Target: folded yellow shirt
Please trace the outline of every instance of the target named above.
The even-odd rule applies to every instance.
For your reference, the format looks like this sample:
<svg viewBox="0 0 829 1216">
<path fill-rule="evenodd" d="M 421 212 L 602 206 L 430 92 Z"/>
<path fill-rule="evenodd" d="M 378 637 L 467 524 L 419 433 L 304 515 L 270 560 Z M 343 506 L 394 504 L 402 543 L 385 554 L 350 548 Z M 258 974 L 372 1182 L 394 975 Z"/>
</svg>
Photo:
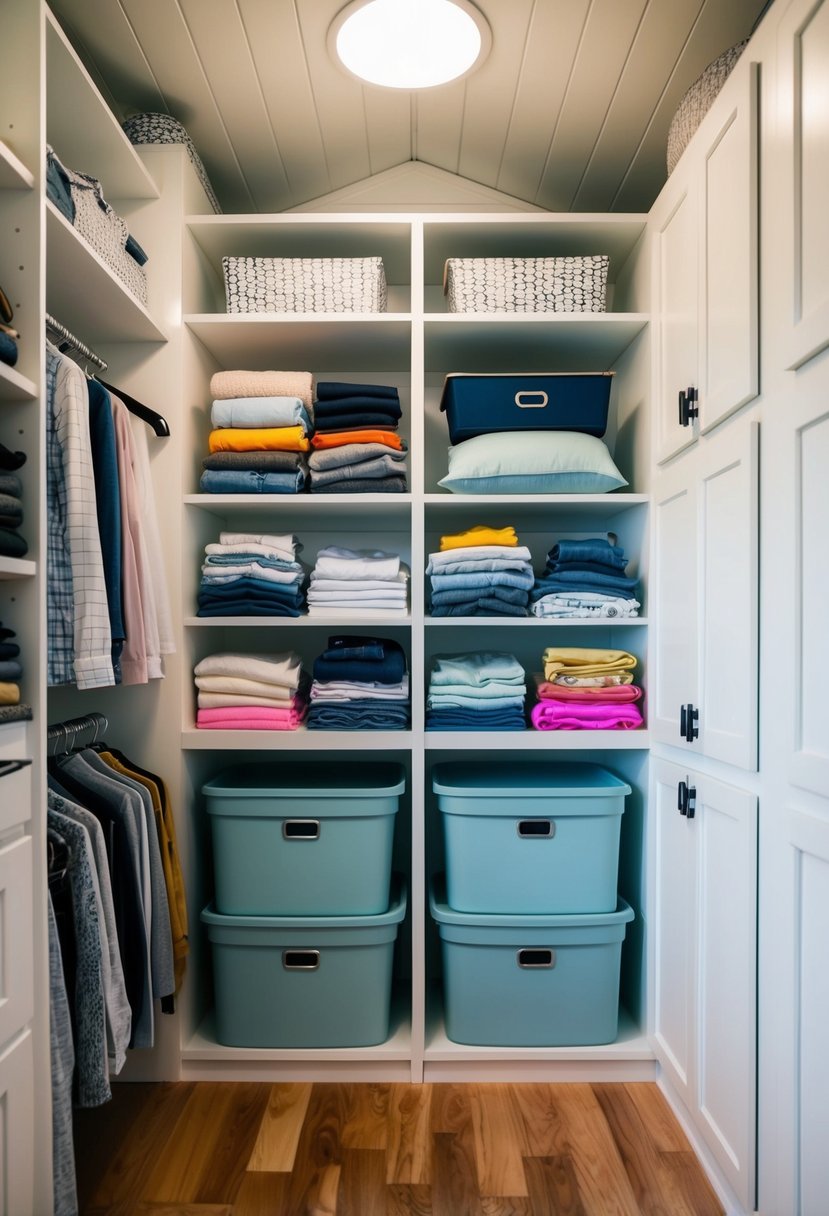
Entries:
<svg viewBox="0 0 829 1216">
<path fill-rule="evenodd" d="M 477 525 L 459 534 L 442 536 L 440 540 L 440 552 L 462 547 L 486 545 L 518 546 L 518 539 L 514 528 L 510 526 L 499 529 L 489 527 L 482 525 Z"/>
<path fill-rule="evenodd" d="M 560 647 L 548 647 L 542 654 L 545 677 L 549 682 L 561 674 L 580 677 L 616 675 L 632 672 L 637 663 L 636 657 L 624 651 L 596 648 Z"/>
<path fill-rule="evenodd" d="M 249 451 L 294 451 L 305 452 L 310 450 L 310 442 L 305 436 L 303 425 L 294 426 L 275 428 L 222 428 L 211 431 L 209 438 L 209 450 L 211 454 L 226 451 L 244 452 Z"/>
<path fill-rule="evenodd" d="M 8 682 L 0 682 L 0 705 L 17 705 L 20 701 L 20 689 L 18 683 Z"/>
</svg>

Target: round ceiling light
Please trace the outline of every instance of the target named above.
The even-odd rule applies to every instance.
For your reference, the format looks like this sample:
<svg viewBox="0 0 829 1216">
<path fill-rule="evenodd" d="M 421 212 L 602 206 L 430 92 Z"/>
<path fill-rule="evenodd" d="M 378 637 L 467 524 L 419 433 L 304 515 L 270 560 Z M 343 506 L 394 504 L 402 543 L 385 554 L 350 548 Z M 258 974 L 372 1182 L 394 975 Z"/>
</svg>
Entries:
<svg viewBox="0 0 829 1216">
<path fill-rule="evenodd" d="M 491 42 L 489 27 L 480 12 L 466 0 L 355 0 L 338 14 L 329 30 L 328 41 L 334 57 L 349 73 L 370 84 L 399 89 L 429 88 L 457 79 L 471 71 L 486 56 Z"/>
</svg>

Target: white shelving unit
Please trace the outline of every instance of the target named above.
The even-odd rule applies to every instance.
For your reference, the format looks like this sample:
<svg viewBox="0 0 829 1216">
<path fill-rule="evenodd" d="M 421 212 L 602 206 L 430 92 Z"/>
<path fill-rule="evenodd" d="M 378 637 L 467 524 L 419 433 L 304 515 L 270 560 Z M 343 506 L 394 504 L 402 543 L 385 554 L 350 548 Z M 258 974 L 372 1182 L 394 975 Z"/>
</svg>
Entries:
<svg viewBox="0 0 829 1216">
<path fill-rule="evenodd" d="M 35 186 L 35 179 L 33 174 L 8 145 L 0 139 L 0 190 L 15 189 L 22 189 L 33 190 Z"/>
<path fill-rule="evenodd" d="M 411 992 L 402 993 L 404 1029 L 380 1047 L 335 1053 L 237 1049 L 217 1043 L 207 996 L 193 1001 L 182 1027 L 182 1070 L 184 1077 L 398 1077 L 401 1064 L 414 1079 L 448 1076 L 511 1077 L 574 1075 L 636 1079 L 653 1076 L 653 1055 L 645 1037 L 645 1001 L 623 1016 L 618 1041 L 602 1048 L 525 1050 L 463 1047 L 446 1039 L 438 999 L 426 1001 L 433 946 L 425 895 L 435 830 L 430 764 L 454 754 L 515 756 L 516 763 L 548 755 L 599 759 L 631 774 L 641 797 L 649 731 L 435 732 L 423 729 L 429 662 L 433 653 L 491 648 L 514 652 L 529 672 L 556 637 L 564 644 L 614 646 L 637 653 L 648 676 L 647 566 L 649 498 L 643 454 L 630 455 L 629 490 L 605 495 L 451 495 L 436 484 L 446 469 L 448 438 L 438 403 L 444 376 L 448 371 L 616 370 L 608 443 L 647 398 L 648 301 L 636 263 L 645 217 L 325 215 L 185 218 L 183 320 L 191 354 L 183 396 L 190 405 L 183 451 L 182 639 L 184 787 L 193 790 L 231 761 L 311 752 L 332 759 L 402 758 L 410 771 L 411 824 L 396 844 L 409 883 Z M 209 429 L 209 376 L 218 369 L 282 367 L 310 369 L 319 378 L 397 384 L 404 409 L 400 430 L 409 443 L 410 492 L 404 495 L 209 495 L 196 492 Z M 410 657 L 413 723 L 408 731 L 328 732 L 205 731 L 194 727 L 189 671 L 200 658 L 217 650 L 295 650 L 309 667 L 331 631 L 376 633 L 401 639 Z M 646 589 L 641 617 L 623 621 L 545 621 L 532 618 L 429 618 L 425 561 L 442 533 L 486 523 L 512 523 L 540 569 L 547 550 L 560 535 L 616 533 Z M 304 545 L 300 558 L 312 567 L 318 548 L 327 543 L 394 549 L 410 565 L 411 610 L 404 619 L 371 612 L 353 617 L 203 618 L 194 615 L 202 548 L 224 528 L 294 533 Z M 444 258 L 452 253 L 609 252 L 611 311 L 602 314 L 461 316 L 446 313 L 441 286 Z M 389 312 L 377 316 L 225 314 L 223 256 L 355 256 L 382 254 L 389 284 Z M 202 850 L 207 846 L 200 796 L 194 791 L 189 810 Z M 625 894 L 641 914 L 644 896 L 640 871 Z M 190 907 L 193 921 L 210 892 L 202 883 Z M 645 967 L 641 937 L 633 937 L 634 971 Z M 192 979 L 200 990 L 198 962 Z"/>
<path fill-rule="evenodd" d="M 38 386 L 34 381 L 23 375 L 14 368 L 4 364 L 0 364 L 0 401 L 13 403 L 27 400 L 32 401 L 37 399 L 39 392 Z"/>
</svg>

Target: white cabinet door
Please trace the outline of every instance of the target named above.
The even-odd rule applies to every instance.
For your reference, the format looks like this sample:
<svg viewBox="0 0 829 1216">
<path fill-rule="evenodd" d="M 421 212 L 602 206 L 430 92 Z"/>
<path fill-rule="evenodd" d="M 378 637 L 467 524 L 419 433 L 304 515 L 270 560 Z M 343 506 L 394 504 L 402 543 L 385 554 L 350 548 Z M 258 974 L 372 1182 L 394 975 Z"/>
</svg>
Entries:
<svg viewBox="0 0 829 1216">
<path fill-rule="evenodd" d="M 701 444 L 699 452 L 698 511 L 700 706 L 698 752 L 748 770 L 756 770 L 758 725 L 758 423 L 739 418 Z"/>
<path fill-rule="evenodd" d="M 697 705 L 697 632 L 698 610 L 696 459 L 686 456 L 677 466 L 660 477 L 654 490 L 653 507 L 656 552 L 650 594 L 652 609 L 656 624 L 652 671 L 649 690 L 649 726 L 655 740 L 675 746 L 681 745 L 681 707 L 690 702 Z"/>
<path fill-rule="evenodd" d="M 747 1210 L 754 1207 L 755 1169 L 756 1016 L 757 800 L 754 794 L 701 775 L 696 780 L 696 813 L 691 825 L 697 837 L 698 897 L 696 925 L 698 1046 L 696 1109 L 700 1130 L 728 1180 Z"/>
<path fill-rule="evenodd" d="M 32 1078 L 34 1071 L 32 1032 L 28 1030 L 0 1053 L 0 1194 L 4 1216 L 23 1216 L 34 1211 L 33 1200 L 33 1181 L 35 1174 L 34 1108 Z"/>
<path fill-rule="evenodd" d="M 655 879 L 653 926 L 654 1000 L 653 1023 L 654 1050 L 673 1085 L 689 1108 L 693 1111 L 695 1078 L 694 949 L 692 929 L 695 917 L 695 837 L 692 823 L 678 810 L 678 787 L 687 777 L 686 770 L 665 761 L 658 760 L 653 763 L 649 811 L 654 843 Z"/>
<path fill-rule="evenodd" d="M 781 215 L 781 242 L 794 254 L 785 260 L 786 283 L 780 285 L 786 296 L 781 318 L 786 329 L 784 355 L 788 368 L 797 368 L 829 344 L 829 226 L 825 220 L 829 211 L 829 126 L 827 122 L 826 82 L 829 78 L 829 4 L 822 0 L 793 0 L 783 17 L 778 36 L 778 143 L 784 151 L 785 163 L 780 165 L 782 178 Z"/>
<path fill-rule="evenodd" d="M 667 199 L 665 219 L 657 226 L 655 237 L 655 259 L 657 306 L 657 359 L 656 458 L 661 464 L 687 447 L 696 440 L 696 426 L 680 426 L 678 400 L 679 392 L 698 387 L 698 186 L 694 173 L 688 173 L 686 166 L 685 180 L 675 201 Z"/>
<path fill-rule="evenodd" d="M 754 794 L 658 759 L 653 764 L 650 806 L 655 865 L 653 933 L 654 998 L 653 1039 L 655 1055 L 746 1210 L 754 1207 L 756 1119 L 756 1030 L 757 802 Z M 681 783 L 686 785 L 685 814 L 679 806 Z"/>
<path fill-rule="evenodd" d="M 0 964 L 0 1046 L 20 1032 L 33 1015 L 34 998 L 33 989 L 33 890 L 31 837 L 26 836 L 19 838 L 0 849 Z"/>
<path fill-rule="evenodd" d="M 727 96 L 732 103 L 720 117 L 714 132 L 707 135 L 702 178 L 701 352 L 699 417 L 702 434 L 757 396 L 759 384 L 758 355 L 758 233 L 757 64 L 740 64 L 729 82 Z"/>
</svg>

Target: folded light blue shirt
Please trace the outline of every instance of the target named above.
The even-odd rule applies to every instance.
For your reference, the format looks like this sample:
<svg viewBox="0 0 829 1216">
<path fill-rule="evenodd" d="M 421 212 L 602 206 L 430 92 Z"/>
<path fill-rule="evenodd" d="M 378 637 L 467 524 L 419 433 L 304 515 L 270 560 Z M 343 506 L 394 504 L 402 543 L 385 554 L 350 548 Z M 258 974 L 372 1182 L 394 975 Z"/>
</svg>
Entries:
<svg viewBox="0 0 829 1216">
<path fill-rule="evenodd" d="M 300 424 L 304 425 L 307 432 L 312 429 L 308 414 L 303 403 L 299 398 L 279 396 L 263 397 L 226 398 L 226 400 L 213 400 L 211 411 L 211 423 L 214 428 L 250 428 L 291 426 Z"/>
</svg>

